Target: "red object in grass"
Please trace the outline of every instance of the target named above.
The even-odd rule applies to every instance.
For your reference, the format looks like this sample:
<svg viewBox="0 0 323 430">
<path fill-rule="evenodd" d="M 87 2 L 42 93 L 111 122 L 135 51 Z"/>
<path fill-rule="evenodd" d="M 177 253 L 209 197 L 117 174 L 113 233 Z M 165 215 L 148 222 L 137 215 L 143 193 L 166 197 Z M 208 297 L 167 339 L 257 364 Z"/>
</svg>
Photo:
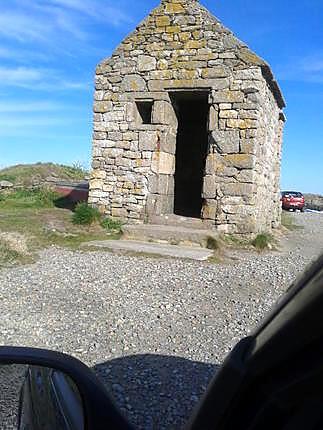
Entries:
<svg viewBox="0 0 323 430">
<path fill-rule="evenodd" d="M 62 182 L 55 185 L 55 191 L 73 203 L 82 202 L 88 202 L 89 187 L 88 183 L 84 182 L 85 183 L 66 183 Z"/>
</svg>

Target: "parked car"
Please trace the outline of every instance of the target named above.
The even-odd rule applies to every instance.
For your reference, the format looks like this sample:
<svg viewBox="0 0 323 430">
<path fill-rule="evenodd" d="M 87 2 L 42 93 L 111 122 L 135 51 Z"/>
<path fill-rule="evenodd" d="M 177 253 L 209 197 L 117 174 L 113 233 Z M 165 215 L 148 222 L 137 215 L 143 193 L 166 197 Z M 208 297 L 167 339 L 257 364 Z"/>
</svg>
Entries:
<svg viewBox="0 0 323 430">
<path fill-rule="evenodd" d="M 281 194 L 282 208 L 285 210 L 291 210 L 291 209 L 295 211 L 298 210 L 304 212 L 305 206 L 305 200 L 303 195 L 301 192 L 291 191 L 283 191 Z"/>
<path fill-rule="evenodd" d="M 273 310 L 255 331 L 236 345 L 216 374 L 184 429 L 189 430 L 319 430 L 323 428 L 323 255 L 298 278 L 281 298 Z M 55 352 L 37 349 L 16 347 L 0 347 L 0 365 L 12 365 L 23 364 L 28 366 L 20 398 L 19 419 L 19 430 L 108 430 L 129 430 L 133 428 L 114 404 L 102 383 L 88 367 L 72 357 Z M 177 403 L 180 399 L 174 399 L 174 408 Z"/>
</svg>

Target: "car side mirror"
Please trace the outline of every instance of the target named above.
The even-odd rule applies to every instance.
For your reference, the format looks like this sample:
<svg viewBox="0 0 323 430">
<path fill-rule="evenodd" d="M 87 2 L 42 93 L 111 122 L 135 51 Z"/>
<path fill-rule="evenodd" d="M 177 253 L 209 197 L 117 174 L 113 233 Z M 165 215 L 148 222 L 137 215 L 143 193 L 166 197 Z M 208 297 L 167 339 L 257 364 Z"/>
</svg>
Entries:
<svg viewBox="0 0 323 430">
<path fill-rule="evenodd" d="M 39 349 L 19 347 L 0 347 L 0 421 L 9 428 L 40 430 L 77 430 L 124 429 L 131 430 L 131 426 L 115 407 L 105 388 L 100 381 L 88 367 L 77 359 L 61 353 Z"/>
</svg>

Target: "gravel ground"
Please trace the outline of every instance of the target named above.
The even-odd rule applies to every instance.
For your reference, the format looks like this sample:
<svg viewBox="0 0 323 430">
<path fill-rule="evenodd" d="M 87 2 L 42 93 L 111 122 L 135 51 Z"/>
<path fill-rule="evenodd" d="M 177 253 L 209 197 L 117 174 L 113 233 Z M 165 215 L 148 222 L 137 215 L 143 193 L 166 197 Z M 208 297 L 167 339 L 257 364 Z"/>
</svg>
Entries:
<svg viewBox="0 0 323 430">
<path fill-rule="evenodd" d="M 323 215 L 311 213 L 294 214 L 297 223 L 304 225 L 304 229 L 289 233 L 280 251 L 263 254 L 240 252 L 235 263 L 217 264 L 179 260 L 124 256 L 101 252 L 74 252 L 53 248 L 44 251 L 36 264 L 0 271 L 1 328 L 0 344 L 46 347 L 72 354 L 93 367 L 105 383 L 119 406 L 138 429 L 179 429 L 186 420 L 216 369 L 232 346 L 255 326 L 300 271 L 323 250 Z"/>
<path fill-rule="evenodd" d="M 0 384 L 1 388 L 0 405 L 0 426 L 1 430 L 16 430 L 18 423 L 18 413 L 20 392 L 22 388 L 28 366 L 24 365 L 0 365 Z"/>
</svg>

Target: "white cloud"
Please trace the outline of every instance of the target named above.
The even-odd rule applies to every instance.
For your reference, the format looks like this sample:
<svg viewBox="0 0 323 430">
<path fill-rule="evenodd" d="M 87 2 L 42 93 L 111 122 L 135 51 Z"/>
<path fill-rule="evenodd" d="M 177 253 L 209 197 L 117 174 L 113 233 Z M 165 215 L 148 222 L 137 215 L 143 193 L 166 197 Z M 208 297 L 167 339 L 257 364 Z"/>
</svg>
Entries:
<svg viewBox="0 0 323 430">
<path fill-rule="evenodd" d="M 12 85 L 23 86 L 27 84 L 38 82 L 44 77 L 44 72 L 36 69 L 24 67 L 9 68 L 7 67 L 0 67 L 0 85 Z"/>
<path fill-rule="evenodd" d="M 28 63 L 36 61 L 43 61 L 47 62 L 51 57 L 51 55 L 33 51 L 29 50 L 19 49 L 0 47 L 0 59 L 18 61 L 24 63 Z"/>
<path fill-rule="evenodd" d="M 277 68 L 277 74 L 279 79 L 289 81 L 303 82 L 318 83 L 323 83 L 323 53 L 317 53 L 315 54 L 306 56 L 301 59 L 297 58 L 289 59 L 288 63 L 282 65 Z"/>
<path fill-rule="evenodd" d="M 83 14 L 91 17 L 97 20 L 109 22 L 113 25 L 117 26 L 123 23 L 131 22 L 132 20 L 129 15 L 124 12 L 119 8 L 115 6 L 112 6 L 103 1 L 98 2 L 94 0 L 86 1 L 88 0 L 50 0 L 50 3 L 67 9 L 71 9 Z"/>
<path fill-rule="evenodd" d="M 71 108 L 66 106 L 65 105 L 50 101 L 41 101 L 27 102 L 24 100 L 15 100 L 17 101 L 0 102 L 0 113 L 20 113 L 43 112 L 48 112 L 62 110 L 69 108 Z"/>
<path fill-rule="evenodd" d="M 2 116 L 0 118 L 0 128 L 5 130 L 6 128 L 7 130 L 11 129 L 14 135 L 16 133 L 16 129 L 26 128 L 26 127 L 30 128 L 37 127 L 46 127 L 60 125 L 67 125 L 73 122 L 78 122 L 73 120 L 72 122 L 70 118 L 62 117 L 51 117 L 53 118 L 45 117 L 28 117 L 30 118 L 16 117 L 14 118 Z"/>
<path fill-rule="evenodd" d="M 303 67 L 304 71 L 312 73 L 318 73 L 322 72 L 323 74 L 323 57 L 321 58 L 310 58 L 306 60 L 304 60 Z"/>
<path fill-rule="evenodd" d="M 21 42 L 25 42 L 28 40 L 46 41 L 46 37 L 50 29 L 46 23 L 43 23 L 39 20 L 29 15 L 15 12 L 13 11 L 1 11 L 0 18 L 0 35 L 11 38 L 17 40 Z"/>
<path fill-rule="evenodd" d="M 42 8 L 42 10 L 31 14 L 29 12 L 5 11 L 1 11 L 0 18 L 0 34 L 4 37 L 19 41 L 21 43 L 36 42 L 54 46 L 57 40 L 63 39 L 65 34 L 72 35 L 75 39 L 84 40 L 88 37 L 86 32 L 82 28 L 79 22 L 77 22 L 71 14 L 66 13 L 62 10 L 55 8 Z"/>
<path fill-rule="evenodd" d="M 88 82 L 68 81 L 55 70 L 51 69 L 41 69 L 19 66 L 21 67 L 0 67 L 0 87 L 18 87 L 27 89 L 51 91 L 64 90 L 80 90 L 84 89 L 88 90 L 92 85 Z"/>
</svg>

